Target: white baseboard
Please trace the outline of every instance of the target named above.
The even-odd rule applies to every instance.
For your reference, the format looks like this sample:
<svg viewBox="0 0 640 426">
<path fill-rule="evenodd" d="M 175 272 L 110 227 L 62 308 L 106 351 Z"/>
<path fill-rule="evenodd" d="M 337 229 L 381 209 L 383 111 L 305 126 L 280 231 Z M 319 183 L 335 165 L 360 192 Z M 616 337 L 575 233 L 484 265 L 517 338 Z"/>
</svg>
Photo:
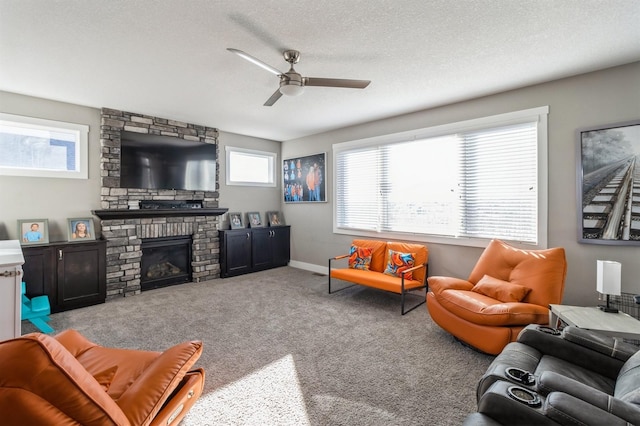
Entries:
<svg viewBox="0 0 640 426">
<path fill-rule="evenodd" d="M 292 260 L 289 262 L 289 266 L 300 269 L 306 270 L 320 274 L 327 275 L 328 271 L 328 266 L 323 266 Z"/>
</svg>

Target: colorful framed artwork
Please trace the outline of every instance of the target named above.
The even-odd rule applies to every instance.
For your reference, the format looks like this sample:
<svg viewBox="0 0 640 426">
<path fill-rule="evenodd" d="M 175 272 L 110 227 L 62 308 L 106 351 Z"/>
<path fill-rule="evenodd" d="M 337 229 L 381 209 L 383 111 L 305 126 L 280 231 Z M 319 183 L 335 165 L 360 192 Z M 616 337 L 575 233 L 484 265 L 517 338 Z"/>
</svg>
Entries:
<svg viewBox="0 0 640 426">
<path fill-rule="evenodd" d="M 283 180 L 283 199 L 285 203 L 322 202 L 327 202 L 326 185 L 326 153 L 321 153 L 307 156 L 301 156 L 283 160 L 282 170 Z"/>
<path fill-rule="evenodd" d="M 578 241 L 582 243 L 617 245 L 640 245 L 640 199 L 635 181 L 640 173 L 640 119 L 629 122 L 578 129 L 577 134 L 578 159 L 577 182 Z"/>
<path fill-rule="evenodd" d="M 73 242 L 79 241 L 94 240 L 96 239 L 95 230 L 93 222 L 93 219 L 89 217 L 90 218 L 71 218 L 67 219 L 67 233 L 68 241 Z"/>
<path fill-rule="evenodd" d="M 48 243 L 49 241 L 48 219 L 24 219 L 22 220 L 18 220 L 18 231 L 19 239 L 22 245 L 27 245 Z"/>
</svg>

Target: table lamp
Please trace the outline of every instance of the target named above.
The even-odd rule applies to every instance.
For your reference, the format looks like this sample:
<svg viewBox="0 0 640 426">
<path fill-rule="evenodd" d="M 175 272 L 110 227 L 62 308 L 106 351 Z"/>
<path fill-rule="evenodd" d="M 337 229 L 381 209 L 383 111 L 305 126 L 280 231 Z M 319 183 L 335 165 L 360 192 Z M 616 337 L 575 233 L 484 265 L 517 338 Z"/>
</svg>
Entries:
<svg viewBox="0 0 640 426">
<path fill-rule="evenodd" d="M 609 306 L 609 299 L 610 295 L 621 295 L 621 264 L 615 261 L 601 260 L 597 260 L 597 291 L 602 294 L 606 295 L 606 306 L 602 305 L 598 306 L 602 311 L 612 313 L 617 313 L 618 310 Z"/>
</svg>

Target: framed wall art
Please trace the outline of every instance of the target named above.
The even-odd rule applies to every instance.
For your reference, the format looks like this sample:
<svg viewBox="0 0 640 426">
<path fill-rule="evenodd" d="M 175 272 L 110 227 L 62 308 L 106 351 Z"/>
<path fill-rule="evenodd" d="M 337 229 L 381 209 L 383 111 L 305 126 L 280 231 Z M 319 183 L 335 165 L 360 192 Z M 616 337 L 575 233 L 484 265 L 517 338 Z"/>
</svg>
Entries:
<svg viewBox="0 0 640 426">
<path fill-rule="evenodd" d="M 25 219 L 23 220 L 18 220 L 18 233 L 20 241 L 22 245 L 41 244 L 49 242 L 49 238 L 48 219 Z"/>
<path fill-rule="evenodd" d="M 94 240 L 96 239 L 95 230 L 92 218 L 88 217 L 89 218 L 71 218 L 67 219 L 67 233 L 68 241 L 72 242 L 79 241 Z"/>
<path fill-rule="evenodd" d="M 282 172 L 283 178 L 283 197 L 285 203 L 320 202 L 327 202 L 326 187 L 326 153 L 321 153 L 307 156 L 302 156 L 283 160 Z"/>
<path fill-rule="evenodd" d="M 579 129 L 577 133 L 578 158 L 577 187 L 579 235 L 578 240 L 583 243 L 619 245 L 640 245 L 640 187 L 637 182 L 640 182 L 640 119 L 629 122 Z"/>
</svg>

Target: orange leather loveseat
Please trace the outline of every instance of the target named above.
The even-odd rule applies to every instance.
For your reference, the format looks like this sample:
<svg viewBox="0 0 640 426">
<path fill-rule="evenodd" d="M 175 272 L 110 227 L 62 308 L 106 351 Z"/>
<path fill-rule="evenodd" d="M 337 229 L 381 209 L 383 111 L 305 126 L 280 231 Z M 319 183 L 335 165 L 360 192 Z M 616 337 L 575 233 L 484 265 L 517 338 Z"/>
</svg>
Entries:
<svg viewBox="0 0 640 426">
<path fill-rule="evenodd" d="M 424 299 L 418 304 L 405 311 L 405 295 L 409 292 L 426 288 L 426 283 L 428 260 L 428 251 L 425 245 L 411 243 L 357 239 L 352 241 L 350 253 L 329 258 L 328 291 L 332 293 L 331 282 L 332 278 L 341 280 L 401 295 L 401 311 L 403 315 L 421 305 L 425 303 Z M 341 259 L 348 259 L 348 267 L 332 268 L 332 262 Z M 345 287 L 334 291 L 339 291 L 349 287 Z"/>
<path fill-rule="evenodd" d="M 0 424 L 8 425 L 177 425 L 201 394 L 204 382 L 204 371 L 200 369 L 190 370 L 202 352 L 202 343 L 198 341 L 184 342 L 161 352 L 106 348 L 91 342 L 74 330 L 67 330 L 53 337 L 45 334 L 33 333 L 17 338 L 0 342 Z"/>
<path fill-rule="evenodd" d="M 548 324 L 549 316 L 549 304 L 560 304 L 562 299 L 567 266 L 563 247 L 540 250 L 524 250 L 513 247 L 499 240 L 492 240 L 482 254 L 467 280 L 450 277 L 433 276 L 428 279 L 429 291 L 427 295 L 427 306 L 430 316 L 439 326 L 464 342 L 486 353 L 496 355 L 510 342 L 515 341 L 520 331 L 529 324 Z"/>
</svg>

